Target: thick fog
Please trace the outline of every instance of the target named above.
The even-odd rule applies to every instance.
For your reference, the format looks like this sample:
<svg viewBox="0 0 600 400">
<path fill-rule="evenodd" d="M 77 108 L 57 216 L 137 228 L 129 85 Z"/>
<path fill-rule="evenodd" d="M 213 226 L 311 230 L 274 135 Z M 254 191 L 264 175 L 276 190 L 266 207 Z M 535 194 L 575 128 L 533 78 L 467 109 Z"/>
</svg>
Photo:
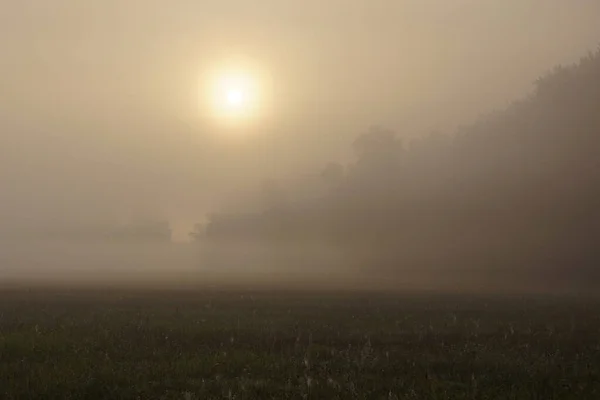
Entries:
<svg viewBox="0 0 600 400">
<path fill-rule="evenodd" d="M 600 42 L 600 2 L 587 0 L 479 0 L 283 1 L 147 1 L 5 0 L 0 3 L 0 278 L 37 277 L 100 277 L 136 281 L 141 274 L 188 283 L 202 271 L 223 280 L 227 276 L 299 282 L 311 275 L 314 281 L 351 282 L 350 272 L 369 270 L 374 282 L 389 282 L 388 273 L 399 269 L 426 287 L 431 276 L 459 286 L 478 274 L 471 267 L 521 271 L 514 276 L 544 286 L 562 280 L 565 266 L 591 264 L 597 220 L 593 206 L 597 190 L 597 163 L 589 150 L 598 144 L 597 119 L 599 56 L 538 82 L 558 65 L 571 65 L 595 50 Z M 265 98 L 265 110 L 250 123 L 233 128 L 215 123 L 202 100 L 205 73 L 229 58 L 257 68 Z M 484 279 L 502 287 L 512 272 Z M 552 265 L 552 272 L 532 272 L 522 266 Z M 352 287 L 369 286 L 363 275 Z M 590 277 L 586 266 L 576 282 Z M 169 244 L 188 240 L 191 231 L 191 245 Z M 565 238 L 579 237 L 576 245 Z"/>
</svg>

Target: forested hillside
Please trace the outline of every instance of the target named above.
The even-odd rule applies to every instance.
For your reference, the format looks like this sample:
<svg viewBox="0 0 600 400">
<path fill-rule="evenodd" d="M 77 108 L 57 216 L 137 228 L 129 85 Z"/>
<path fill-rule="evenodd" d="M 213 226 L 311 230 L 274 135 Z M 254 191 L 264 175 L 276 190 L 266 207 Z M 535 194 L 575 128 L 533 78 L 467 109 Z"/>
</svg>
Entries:
<svg viewBox="0 0 600 400">
<path fill-rule="evenodd" d="M 347 166 L 332 164 L 324 168 L 322 176 L 330 188 L 327 195 L 302 203 L 290 201 L 275 188 L 271 188 L 274 201 L 261 213 L 213 215 L 206 227 L 206 237 L 218 241 L 258 240 L 269 243 L 292 242 L 296 243 L 317 242 L 339 246 L 357 255 L 356 260 L 374 268 L 469 268 L 523 270 L 550 270 L 588 279 L 600 269 L 600 160 L 597 153 L 600 149 L 600 50 L 583 58 L 575 65 L 557 68 L 536 81 L 531 95 L 450 134 L 432 134 L 417 141 L 403 142 L 404 134 L 373 128 L 353 142 L 357 161 Z"/>
</svg>

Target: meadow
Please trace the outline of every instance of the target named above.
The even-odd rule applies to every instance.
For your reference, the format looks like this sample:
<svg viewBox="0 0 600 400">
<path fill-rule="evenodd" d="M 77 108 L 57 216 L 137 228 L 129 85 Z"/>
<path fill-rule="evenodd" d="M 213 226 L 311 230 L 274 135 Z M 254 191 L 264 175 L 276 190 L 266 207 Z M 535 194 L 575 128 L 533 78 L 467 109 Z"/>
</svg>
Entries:
<svg viewBox="0 0 600 400">
<path fill-rule="evenodd" d="M 407 399 L 600 399 L 600 302 L 582 297 L 447 295 L 431 293 L 406 294 L 329 291 L 265 291 L 201 289 L 174 290 L 118 289 L 42 289 L 4 288 L 0 293 L 0 399 Z"/>
</svg>

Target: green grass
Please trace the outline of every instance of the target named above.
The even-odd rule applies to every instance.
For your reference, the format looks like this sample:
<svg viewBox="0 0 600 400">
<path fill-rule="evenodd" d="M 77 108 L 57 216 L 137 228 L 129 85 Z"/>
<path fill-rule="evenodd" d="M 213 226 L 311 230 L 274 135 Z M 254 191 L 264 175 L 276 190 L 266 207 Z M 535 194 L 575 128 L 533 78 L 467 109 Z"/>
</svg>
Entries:
<svg viewBox="0 0 600 400">
<path fill-rule="evenodd" d="M 185 291 L 29 291 L 7 290 L 0 292 L 0 399 L 505 399 L 600 399 L 600 303 L 579 299 L 458 297 L 454 296 L 399 296 L 375 294 Z"/>
</svg>

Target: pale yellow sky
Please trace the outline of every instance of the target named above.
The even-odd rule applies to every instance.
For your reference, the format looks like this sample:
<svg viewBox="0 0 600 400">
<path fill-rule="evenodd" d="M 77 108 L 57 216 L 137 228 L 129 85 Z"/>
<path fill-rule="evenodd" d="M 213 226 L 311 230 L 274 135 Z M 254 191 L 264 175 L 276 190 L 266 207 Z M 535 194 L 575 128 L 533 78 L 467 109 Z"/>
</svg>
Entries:
<svg viewBox="0 0 600 400">
<path fill-rule="evenodd" d="M 312 0 L 298 2 L 275 0 L 242 1 L 158 0 L 0 0 L 0 182 L 3 188 L 0 216 L 34 220 L 104 218 L 115 215 L 163 214 L 184 224 L 197 218 L 238 188 L 249 187 L 272 175 L 294 176 L 344 156 L 353 137 L 372 124 L 384 124 L 410 136 L 434 129 L 447 130 L 529 91 L 531 81 L 557 63 L 571 62 L 600 44 L 600 2 L 593 0 Z M 198 81 L 203 70 L 232 55 L 248 56 L 271 77 L 273 108 L 269 116 L 237 142 L 221 136 L 198 113 Z"/>
</svg>

